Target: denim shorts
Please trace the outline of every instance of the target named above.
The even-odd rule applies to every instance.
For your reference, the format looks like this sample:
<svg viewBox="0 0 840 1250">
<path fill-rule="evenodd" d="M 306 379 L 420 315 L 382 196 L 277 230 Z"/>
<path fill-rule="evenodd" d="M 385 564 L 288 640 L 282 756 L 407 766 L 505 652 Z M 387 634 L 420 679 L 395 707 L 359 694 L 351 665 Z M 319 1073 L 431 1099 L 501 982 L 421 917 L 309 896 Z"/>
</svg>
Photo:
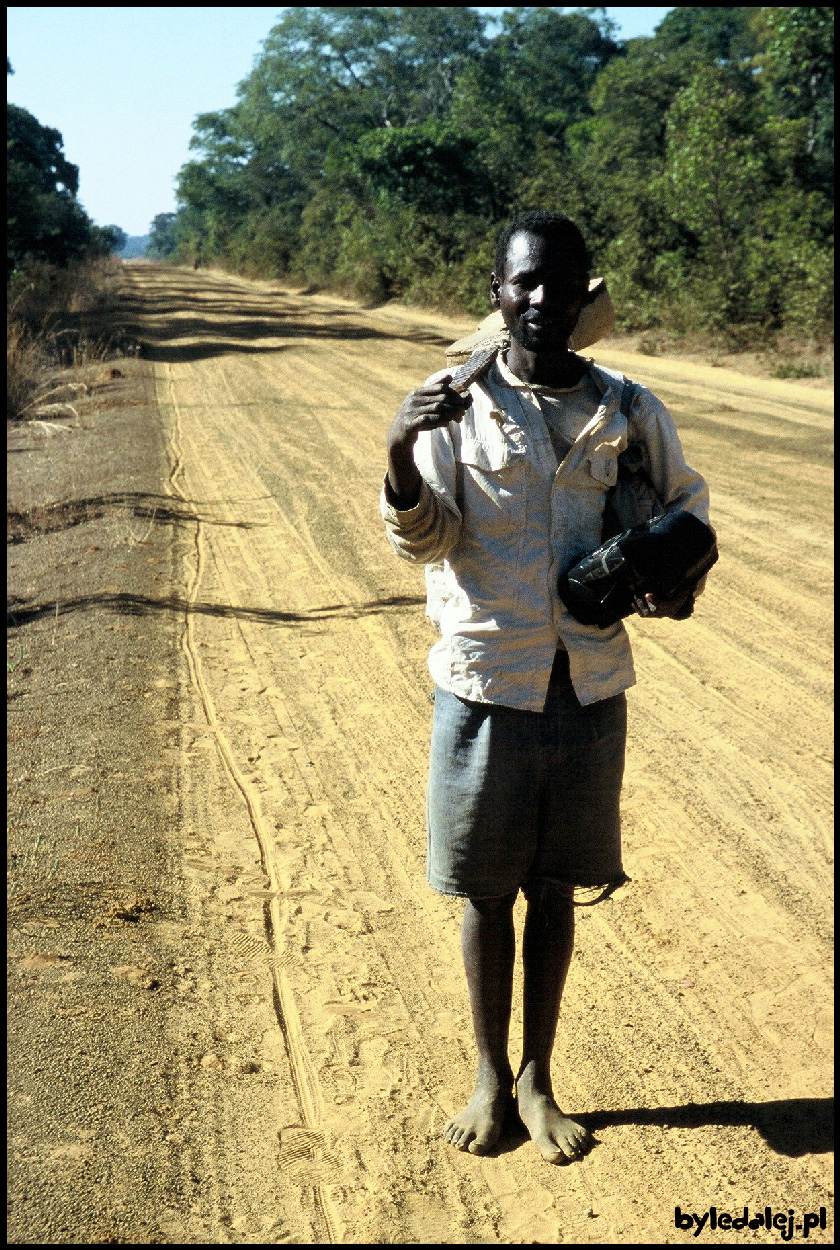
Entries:
<svg viewBox="0 0 840 1250">
<path fill-rule="evenodd" d="M 427 878 L 433 888 L 443 893 L 477 898 L 498 897 L 523 889 L 527 897 L 536 886 L 551 884 L 599 890 L 597 901 L 628 879 L 622 869 L 619 800 L 624 768 L 627 713 L 624 693 L 583 707 L 570 684 L 567 653 L 558 650 L 544 709 L 541 713 L 466 701 L 436 687 L 427 807 L 428 857 Z"/>
</svg>

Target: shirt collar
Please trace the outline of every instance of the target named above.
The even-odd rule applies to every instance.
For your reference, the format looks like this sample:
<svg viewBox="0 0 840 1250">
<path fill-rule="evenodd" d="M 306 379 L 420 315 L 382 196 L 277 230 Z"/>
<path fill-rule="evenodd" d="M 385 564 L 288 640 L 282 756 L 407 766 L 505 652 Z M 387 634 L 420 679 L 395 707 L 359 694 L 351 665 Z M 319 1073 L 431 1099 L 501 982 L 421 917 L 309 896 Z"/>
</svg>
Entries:
<svg viewBox="0 0 840 1250">
<path fill-rule="evenodd" d="M 529 391 L 536 390 L 552 392 L 561 395 L 572 393 L 580 387 L 587 375 L 582 375 L 581 379 L 574 386 L 567 388 L 555 388 L 536 383 L 530 384 L 517 377 L 510 369 L 504 361 L 500 352 L 497 356 L 495 362 L 502 381 L 508 386 L 514 389 Z M 592 372 L 591 367 L 588 372 L 591 377 Z"/>
</svg>

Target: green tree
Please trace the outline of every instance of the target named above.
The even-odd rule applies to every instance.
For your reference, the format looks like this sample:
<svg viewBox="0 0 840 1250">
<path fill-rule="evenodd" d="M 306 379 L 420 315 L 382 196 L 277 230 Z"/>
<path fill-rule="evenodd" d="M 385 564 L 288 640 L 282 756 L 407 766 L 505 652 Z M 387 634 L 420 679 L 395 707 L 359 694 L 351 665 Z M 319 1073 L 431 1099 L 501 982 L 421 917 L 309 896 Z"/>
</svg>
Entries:
<svg viewBox="0 0 840 1250">
<path fill-rule="evenodd" d="M 621 57 L 611 59 L 598 76 L 590 93 L 591 115 L 574 124 L 567 133 L 568 160 L 555 163 L 558 203 L 568 202 L 581 216 L 596 266 L 609 277 L 620 324 L 627 329 L 644 328 L 654 320 L 676 273 L 691 262 L 697 241 L 671 217 L 665 202 L 662 185 L 666 153 L 666 115 L 674 97 L 691 78 L 691 57 L 680 49 L 666 54 L 659 49 L 657 39 L 633 39 Z M 531 205 L 535 206 L 541 187 L 530 188 Z"/>
<path fill-rule="evenodd" d="M 829 187 L 832 158 L 832 23 L 829 10 L 683 7 L 671 10 L 652 37 L 620 42 L 602 7 L 575 12 L 528 6 L 504 12 L 492 36 L 482 12 L 467 8 L 296 7 L 282 13 L 231 106 L 196 119 L 191 159 L 178 174 L 178 211 L 159 233 L 158 248 L 179 263 L 210 259 L 241 271 L 327 282 L 370 300 L 403 297 L 483 310 L 498 223 L 524 208 L 557 207 L 569 212 L 584 228 L 597 269 L 607 275 L 624 328 L 695 325 L 698 309 L 709 328 L 739 321 L 824 333 L 832 221 Z"/>
<path fill-rule="evenodd" d="M 492 188 L 494 218 L 498 220 L 533 202 L 533 197 L 556 192 L 550 175 L 544 190 L 533 158 L 537 148 L 555 164 L 569 165 L 568 132 L 592 113 L 591 92 L 602 71 L 622 54 L 611 23 L 595 16 L 602 10 L 567 14 L 551 8 L 520 8 L 504 12 L 501 31 L 482 57 L 464 66 L 453 95 L 451 123 L 459 133 L 471 137 Z"/>
<path fill-rule="evenodd" d="M 415 124 L 446 114 L 454 83 L 463 64 L 482 50 L 483 19 L 472 9 L 334 7 L 288 9 L 266 39 L 262 55 L 239 90 L 242 115 L 261 149 L 267 150 L 314 190 L 323 175 L 326 152 L 335 140 L 349 145 L 373 129 Z"/>
<path fill-rule="evenodd" d="M 755 61 L 763 82 L 768 115 L 783 123 L 802 123 L 800 128 L 789 127 L 789 133 L 800 137 L 796 148 L 787 152 L 790 168 L 804 190 L 815 189 L 830 197 L 833 187 L 834 93 L 833 10 L 828 8 L 764 8 L 754 11 L 753 26 L 760 49 Z"/>
<path fill-rule="evenodd" d="M 755 221 L 755 207 L 766 195 L 766 175 L 759 137 L 750 123 L 750 104 L 724 69 L 706 67 L 677 95 L 667 114 L 667 162 L 664 186 L 667 205 L 674 219 L 688 227 L 699 240 L 698 263 L 702 270 L 707 316 L 716 327 L 758 311 L 751 306 L 746 258 Z"/>
<path fill-rule="evenodd" d="M 206 259 L 226 257 L 245 270 L 258 270 L 273 276 L 287 271 L 294 245 L 294 236 L 303 206 L 302 184 L 278 156 L 276 148 L 263 141 L 261 130 L 242 103 L 230 109 L 198 116 L 191 146 L 199 155 L 181 169 L 178 178 L 178 201 L 185 211 L 179 223 L 182 259 L 190 249 Z"/>
<path fill-rule="evenodd" d="M 479 214 L 490 212 L 491 194 L 486 172 L 476 157 L 476 144 L 444 123 L 431 120 L 419 124 L 378 129 L 361 135 L 346 159 L 345 170 L 371 198 L 384 196 L 383 207 L 391 201 L 413 206 L 422 212 L 433 214 L 465 210 Z"/>
<path fill-rule="evenodd" d="M 150 259 L 165 260 L 170 258 L 176 249 L 178 240 L 175 235 L 175 224 L 178 214 L 173 212 L 157 214 L 150 226 L 149 241 L 146 254 Z"/>
<path fill-rule="evenodd" d="M 196 234 L 210 253 L 247 269 L 250 260 L 280 275 L 298 262 L 300 249 L 317 272 L 338 263 L 338 273 L 354 272 L 369 291 L 400 284 L 394 249 L 384 243 L 397 216 L 408 237 L 442 237 L 445 253 L 447 238 L 430 219 L 423 226 L 416 213 L 437 216 L 456 210 L 480 212 L 483 205 L 471 202 L 487 188 L 480 168 L 464 161 L 464 144 L 448 131 L 443 121 L 460 67 L 482 50 L 484 20 L 471 9 L 322 9 L 289 9 L 267 38 L 262 56 L 239 90 L 234 108 L 197 118 L 192 146 L 197 155 L 179 174 L 178 197 Z M 362 280 L 356 264 L 367 239 L 380 257 Z M 342 263 L 329 235 L 336 228 L 347 234 Z"/>
<path fill-rule="evenodd" d="M 100 237 L 103 249 L 111 253 L 117 254 L 123 251 L 128 241 L 128 234 L 118 226 L 112 224 L 102 227 L 94 227 Z"/>
<path fill-rule="evenodd" d="M 668 55 L 680 51 L 688 51 L 697 65 L 698 60 L 708 66 L 734 68 L 740 66 L 749 71 L 757 46 L 753 17 L 755 10 L 749 7 L 704 7 L 680 6 L 670 10 L 656 28 L 655 43 L 661 54 Z"/>
<path fill-rule="evenodd" d="M 8 271 L 20 265 L 26 256 L 59 265 L 81 256 L 86 249 L 97 242 L 91 221 L 77 201 L 78 168 L 65 159 L 60 131 L 43 126 L 28 110 L 9 104 L 7 114 L 7 265 Z"/>
</svg>

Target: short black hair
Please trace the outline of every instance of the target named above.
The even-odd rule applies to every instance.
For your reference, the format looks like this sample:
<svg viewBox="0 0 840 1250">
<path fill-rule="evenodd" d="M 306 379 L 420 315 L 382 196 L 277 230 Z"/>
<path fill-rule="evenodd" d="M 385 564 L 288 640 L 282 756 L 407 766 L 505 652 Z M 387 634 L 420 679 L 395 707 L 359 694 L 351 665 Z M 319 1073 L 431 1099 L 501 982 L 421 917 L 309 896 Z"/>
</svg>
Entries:
<svg viewBox="0 0 840 1250">
<path fill-rule="evenodd" d="M 589 255 L 582 233 L 574 222 L 566 216 L 558 212 L 549 210 L 531 210 L 515 218 L 500 234 L 497 241 L 495 260 L 495 272 L 500 281 L 504 279 L 504 270 L 510 242 L 515 235 L 525 232 L 537 235 L 563 244 L 574 257 L 580 261 L 585 272 L 589 272 Z"/>
</svg>

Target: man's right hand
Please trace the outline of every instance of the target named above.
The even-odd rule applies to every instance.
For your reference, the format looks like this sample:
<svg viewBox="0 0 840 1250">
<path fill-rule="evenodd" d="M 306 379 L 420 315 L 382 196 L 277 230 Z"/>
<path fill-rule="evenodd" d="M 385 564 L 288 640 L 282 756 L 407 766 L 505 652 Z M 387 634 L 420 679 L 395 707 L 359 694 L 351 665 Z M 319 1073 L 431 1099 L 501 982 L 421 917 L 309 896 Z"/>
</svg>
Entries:
<svg viewBox="0 0 840 1250">
<path fill-rule="evenodd" d="M 403 402 L 390 427 L 387 441 L 389 454 L 412 449 L 421 430 L 430 430 L 447 424 L 454 419 L 459 421 L 472 402 L 470 397 L 455 391 L 449 385 L 452 375 L 446 375 L 437 381 L 412 390 Z"/>
<path fill-rule="evenodd" d="M 401 508 L 407 509 L 416 505 L 420 498 L 421 477 L 413 460 L 413 448 L 420 432 L 444 426 L 453 420 L 460 420 L 472 402 L 470 396 L 458 393 L 449 386 L 451 375 L 446 375 L 437 381 L 415 389 L 404 400 L 389 429 L 387 440 L 389 485 Z"/>
</svg>

